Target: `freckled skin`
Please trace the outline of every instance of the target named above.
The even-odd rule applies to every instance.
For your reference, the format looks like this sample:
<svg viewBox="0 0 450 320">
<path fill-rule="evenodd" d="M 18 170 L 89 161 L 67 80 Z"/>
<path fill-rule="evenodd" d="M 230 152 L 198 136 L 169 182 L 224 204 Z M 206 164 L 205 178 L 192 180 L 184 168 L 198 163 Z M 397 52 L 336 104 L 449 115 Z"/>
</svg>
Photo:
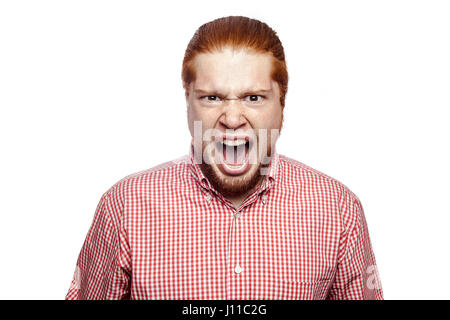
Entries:
<svg viewBox="0 0 450 320">
<path fill-rule="evenodd" d="M 280 92 L 278 84 L 271 79 L 272 59 L 270 54 L 255 53 L 247 50 L 234 50 L 226 48 L 221 51 L 210 53 L 203 53 L 196 56 L 193 63 L 197 78 L 191 82 L 186 92 L 187 112 L 189 128 L 192 137 L 194 137 L 194 121 L 202 121 L 203 130 L 212 129 L 217 129 L 223 132 L 230 129 L 236 130 L 261 129 L 267 129 L 269 133 L 271 129 L 281 129 L 283 107 L 280 103 Z M 214 163 L 209 165 L 203 164 L 201 169 L 214 187 L 237 206 L 250 194 L 262 179 L 259 173 L 260 163 L 250 165 L 247 171 L 237 176 L 228 175 L 221 167 Z M 270 90 L 264 93 L 264 103 L 260 105 L 252 105 L 239 100 L 227 100 L 222 103 L 216 103 L 206 104 L 203 96 L 220 94 L 222 99 L 242 99 L 245 95 L 257 90 Z"/>
</svg>

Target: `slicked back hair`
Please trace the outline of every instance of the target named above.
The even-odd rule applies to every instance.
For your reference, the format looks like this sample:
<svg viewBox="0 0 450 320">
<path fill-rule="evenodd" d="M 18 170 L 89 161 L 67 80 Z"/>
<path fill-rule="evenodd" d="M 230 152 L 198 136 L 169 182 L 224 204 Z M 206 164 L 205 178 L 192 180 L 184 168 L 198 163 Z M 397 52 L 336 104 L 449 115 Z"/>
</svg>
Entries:
<svg viewBox="0 0 450 320">
<path fill-rule="evenodd" d="M 234 49 L 245 49 L 254 51 L 258 53 L 267 53 L 272 55 L 273 62 L 271 78 L 278 83 L 280 90 L 280 103 L 283 108 L 285 104 L 285 98 L 288 86 L 288 75 L 283 46 L 275 31 L 265 23 L 258 20 L 240 16 L 230 16 L 217 19 L 204 24 L 195 32 L 186 49 L 182 67 L 182 80 L 184 89 L 188 90 L 189 85 L 196 77 L 193 61 L 198 54 L 207 52 L 211 53 L 220 51 L 226 47 L 230 47 Z"/>
</svg>

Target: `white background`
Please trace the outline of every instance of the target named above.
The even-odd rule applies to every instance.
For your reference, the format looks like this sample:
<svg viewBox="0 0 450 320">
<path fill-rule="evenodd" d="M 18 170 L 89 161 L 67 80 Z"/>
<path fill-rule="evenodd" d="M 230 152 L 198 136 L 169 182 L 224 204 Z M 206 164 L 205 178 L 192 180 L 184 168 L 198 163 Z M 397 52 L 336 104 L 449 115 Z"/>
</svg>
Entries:
<svg viewBox="0 0 450 320">
<path fill-rule="evenodd" d="M 244 15 L 265 21 L 277 31 L 284 45 L 290 77 L 283 130 L 278 147 L 279 152 L 309 165 L 341 181 L 357 194 L 363 205 L 386 299 L 449 299 L 450 241 L 449 169 L 450 47 L 450 1 L 229 1 L 0 1 L 0 299 L 62 299 L 68 290 L 77 258 L 101 195 L 113 184 L 125 176 L 186 154 L 190 140 L 186 119 L 186 109 L 180 77 L 182 60 L 187 43 L 200 25 L 215 18 L 230 15 Z"/>
</svg>

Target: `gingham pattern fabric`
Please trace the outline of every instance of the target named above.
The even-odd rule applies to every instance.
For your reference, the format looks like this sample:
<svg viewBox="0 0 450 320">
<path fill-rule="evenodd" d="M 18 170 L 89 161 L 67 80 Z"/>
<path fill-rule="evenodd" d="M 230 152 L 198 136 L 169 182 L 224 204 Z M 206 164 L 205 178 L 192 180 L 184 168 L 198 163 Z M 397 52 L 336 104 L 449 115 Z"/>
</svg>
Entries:
<svg viewBox="0 0 450 320">
<path fill-rule="evenodd" d="M 264 181 L 237 209 L 211 186 L 194 160 L 191 152 L 188 156 L 127 177 L 118 182 L 103 195 L 97 208 L 94 219 L 78 259 L 75 273 L 66 299 L 383 299 L 363 210 L 359 199 L 342 183 L 301 163 L 275 153 Z"/>
</svg>

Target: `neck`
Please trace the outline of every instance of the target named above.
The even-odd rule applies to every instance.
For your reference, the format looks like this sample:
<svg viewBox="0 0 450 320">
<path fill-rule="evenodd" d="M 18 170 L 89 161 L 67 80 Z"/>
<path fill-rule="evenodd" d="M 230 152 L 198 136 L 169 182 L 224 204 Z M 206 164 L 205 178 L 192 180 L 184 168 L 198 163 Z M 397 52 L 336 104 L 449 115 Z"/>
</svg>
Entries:
<svg viewBox="0 0 450 320">
<path fill-rule="evenodd" d="M 248 194 L 247 194 L 243 196 L 231 197 L 227 197 L 227 198 L 233 205 L 236 210 L 239 208 L 248 196 Z"/>
<path fill-rule="evenodd" d="M 261 177 L 257 183 L 249 190 L 243 193 L 235 195 L 225 195 L 224 197 L 230 201 L 237 210 L 247 198 L 250 195 L 261 185 L 262 181 L 264 181 L 264 178 Z"/>
</svg>

